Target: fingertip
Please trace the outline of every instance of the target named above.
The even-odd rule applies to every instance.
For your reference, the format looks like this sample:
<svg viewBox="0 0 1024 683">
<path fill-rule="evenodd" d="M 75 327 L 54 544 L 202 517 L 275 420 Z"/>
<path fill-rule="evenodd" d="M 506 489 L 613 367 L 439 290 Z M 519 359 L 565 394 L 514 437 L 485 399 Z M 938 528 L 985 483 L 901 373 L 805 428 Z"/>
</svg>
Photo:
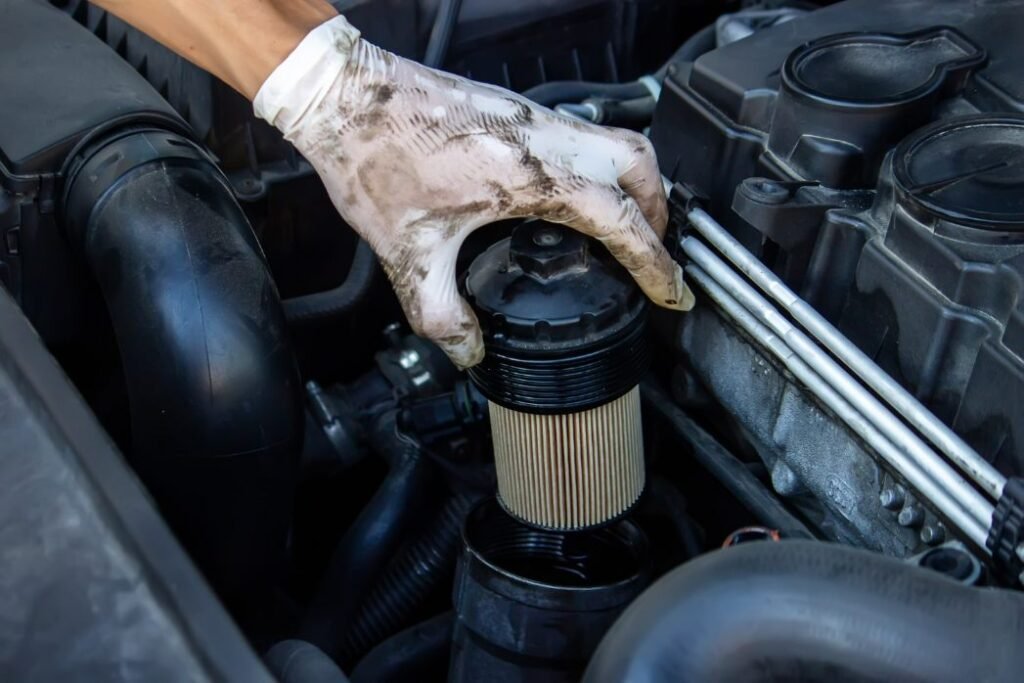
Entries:
<svg viewBox="0 0 1024 683">
<path fill-rule="evenodd" d="M 454 338 L 445 338 L 434 340 L 437 345 L 443 350 L 458 370 L 464 371 L 478 364 L 483 360 L 485 353 L 484 346 L 477 329 L 477 334 L 466 336 L 458 335 Z"/>
<path fill-rule="evenodd" d="M 691 289 L 685 281 L 682 268 L 679 264 L 675 264 L 674 281 L 672 287 L 673 294 L 664 303 L 664 307 L 684 312 L 691 310 L 694 306 L 696 301 L 695 296 Z"/>
</svg>

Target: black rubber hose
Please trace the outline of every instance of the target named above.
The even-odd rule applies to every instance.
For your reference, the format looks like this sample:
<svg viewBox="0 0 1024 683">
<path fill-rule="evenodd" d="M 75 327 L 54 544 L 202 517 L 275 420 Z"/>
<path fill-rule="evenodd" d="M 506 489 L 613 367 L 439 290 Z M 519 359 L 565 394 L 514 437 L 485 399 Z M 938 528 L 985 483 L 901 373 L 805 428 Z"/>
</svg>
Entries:
<svg viewBox="0 0 1024 683">
<path fill-rule="evenodd" d="M 69 168 L 63 212 L 69 240 L 79 250 L 98 282 L 116 337 L 129 403 L 131 434 L 129 459 L 180 539 L 237 618 L 246 621 L 247 608 L 264 599 L 283 560 L 291 507 L 292 482 L 301 449 L 303 419 L 300 386 L 278 294 L 258 243 L 226 180 L 201 148 L 179 135 L 156 129 L 123 130 L 79 153 Z"/>
<path fill-rule="evenodd" d="M 610 100 L 642 100 L 653 97 L 650 89 L 641 82 L 612 83 L 585 81 L 553 81 L 538 85 L 523 91 L 522 95 L 535 102 L 544 106 L 553 107 L 558 104 L 577 103 L 594 98 L 602 98 Z M 698 31 L 688 38 L 654 74 L 654 78 L 659 83 L 663 81 L 671 64 L 686 61 L 694 61 L 701 55 L 715 48 L 716 32 L 715 24 L 711 24 Z M 636 112 L 628 110 L 616 115 L 623 118 L 635 118 L 650 105 L 646 102 L 636 102 L 631 108 L 641 110 Z"/>
<path fill-rule="evenodd" d="M 647 406 L 652 409 L 670 424 L 675 434 L 687 442 L 691 447 L 693 457 L 730 491 L 753 514 L 764 524 L 790 536 L 813 537 L 809 529 L 798 519 L 749 471 L 747 467 L 677 407 L 671 397 L 653 383 L 644 382 L 641 387 L 642 398 Z"/>
<path fill-rule="evenodd" d="M 428 599 L 440 589 L 449 590 L 454 575 L 455 565 L 461 545 L 461 529 L 466 515 L 481 496 L 460 493 L 450 498 L 428 530 L 389 565 L 381 578 L 363 601 L 358 615 L 346 633 L 341 658 L 343 664 L 357 661 L 371 648 L 411 624 L 412 620 Z"/>
<path fill-rule="evenodd" d="M 701 556 L 664 576 L 630 605 L 604 637 L 583 678 L 587 683 L 689 681 L 982 681 L 1018 681 L 1024 668 L 1024 594 L 1010 591 L 967 587 L 935 572 L 865 550 L 817 542 L 787 540 L 743 544 Z"/>
<path fill-rule="evenodd" d="M 306 324 L 346 316 L 363 301 L 373 285 L 378 269 L 378 262 L 375 254 L 365 240 L 359 239 L 346 280 L 334 289 L 288 298 L 283 301 L 286 318 L 290 324 Z M 428 42 L 423 63 L 431 68 L 442 68 L 444 63 L 461 8 L 462 0 L 441 0 Z"/>
<path fill-rule="evenodd" d="M 401 681 L 417 681 L 440 680 L 447 667 L 455 621 L 454 612 L 446 612 L 396 634 L 370 651 L 359 663 L 351 674 L 351 682 L 356 683 L 391 683 Z"/>
<path fill-rule="evenodd" d="M 329 290 L 288 298 L 283 301 L 285 316 L 290 324 L 305 324 L 345 316 L 351 312 L 364 301 L 372 287 L 378 270 L 377 258 L 368 244 L 360 238 L 356 247 L 347 277 L 339 286 Z"/>
<path fill-rule="evenodd" d="M 699 534 L 694 525 L 693 521 L 687 513 L 687 506 L 686 499 L 674 484 L 660 476 L 656 476 L 648 483 L 647 492 L 653 507 L 658 513 L 670 522 L 678 538 L 687 559 L 699 555 L 703 549 Z"/>
<path fill-rule="evenodd" d="M 383 445 L 376 439 L 372 440 L 375 449 L 390 449 L 393 453 L 382 453 L 389 462 L 389 471 L 376 493 L 345 534 L 333 554 L 327 570 L 300 629 L 300 637 L 315 644 L 336 660 L 339 656 L 342 634 L 355 615 L 360 602 L 370 589 L 383 568 L 421 517 L 436 487 L 436 467 L 413 445 L 401 442 L 396 435 L 392 444 Z M 385 434 L 394 432 L 394 412 L 380 419 L 385 425 L 374 431 Z"/>
<path fill-rule="evenodd" d="M 280 683 L 348 683 L 349 680 L 337 665 L 322 651 L 310 643 L 299 640 L 287 640 L 278 643 L 268 651 L 264 658 L 271 672 Z"/>
<path fill-rule="evenodd" d="M 432 28 L 425 53 L 423 64 L 432 68 L 443 68 L 444 64 L 462 5 L 462 0 L 441 0 Z"/>
<path fill-rule="evenodd" d="M 640 130 L 651 123 L 657 101 L 651 94 L 647 96 L 633 99 L 619 100 L 606 99 L 600 100 L 593 100 L 597 113 L 596 124 Z"/>
<path fill-rule="evenodd" d="M 582 81 L 553 81 L 535 86 L 523 92 L 523 96 L 541 105 L 551 107 L 563 103 L 577 103 L 589 98 L 630 99 L 643 98 L 651 95 L 650 89 L 638 82 L 618 83 L 609 83 Z"/>
</svg>

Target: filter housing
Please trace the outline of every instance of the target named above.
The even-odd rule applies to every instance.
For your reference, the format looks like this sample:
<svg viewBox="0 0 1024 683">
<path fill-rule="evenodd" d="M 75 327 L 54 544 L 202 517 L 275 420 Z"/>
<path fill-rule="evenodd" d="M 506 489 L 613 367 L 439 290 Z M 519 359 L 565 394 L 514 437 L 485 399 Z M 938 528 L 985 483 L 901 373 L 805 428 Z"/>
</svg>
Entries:
<svg viewBox="0 0 1024 683">
<path fill-rule="evenodd" d="M 638 384 L 650 361 L 644 335 L 647 301 L 626 271 L 600 245 L 571 229 L 540 221 L 526 221 L 474 260 L 465 278 L 465 292 L 484 330 L 486 353 L 484 361 L 469 371 L 472 380 L 489 401 L 498 483 L 498 500 L 508 513 L 530 525 L 559 530 L 583 529 L 605 523 L 627 512 L 643 492 L 644 468 Z"/>
</svg>

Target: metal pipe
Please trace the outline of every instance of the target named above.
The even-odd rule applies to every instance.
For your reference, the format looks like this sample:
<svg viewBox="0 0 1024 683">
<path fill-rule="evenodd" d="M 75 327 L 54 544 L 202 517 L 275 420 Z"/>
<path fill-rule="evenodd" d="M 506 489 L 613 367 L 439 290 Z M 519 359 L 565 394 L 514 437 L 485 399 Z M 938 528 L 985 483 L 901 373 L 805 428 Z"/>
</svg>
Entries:
<svg viewBox="0 0 1024 683">
<path fill-rule="evenodd" d="M 706 212 L 696 207 L 687 213 L 688 222 L 744 274 L 775 301 L 801 325 L 944 454 L 965 474 L 995 500 L 1001 496 L 1006 479 L 946 425 L 815 310 L 798 296 Z"/>
<path fill-rule="evenodd" d="M 690 258 L 780 338 L 862 414 L 902 450 L 939 484 L 958 497 L 969 512 L 987 529 L 991 522 L 993 505 L 951 467 L 916 434 L 830 356 L 785 317 L 727 264 L 698 239 L 692 236 L 682 239 L 681 246 Z"/>
<path fill-rule="evenodd" d="M 993 507 L 932 452 L 935 463 L 926 464 L 898 446 L 884 434 L 788 345 L 784 339 L 760 321 L 761 316 L 750 311 L 703 268 L 692 264 L 686 267 L 687 275 L 703 289 L 725 314 L 782 362 L 788 370 L 901 475 L 918 493 L 931 502 L 944 517 L 968 539 L 986 552 L 985 543 Z M 694 238 L 686 238 L 685 242 L 698 243 Z M 770 304 L 762 299 L 763 307 L 771 308 Z M 769 314 L 781 318 L 777 310 Z M 706 247 L 700 245 L 709 255 L 714 256 Z M 723 268 L 729 267 L 719 261 Z"/>
</svg>

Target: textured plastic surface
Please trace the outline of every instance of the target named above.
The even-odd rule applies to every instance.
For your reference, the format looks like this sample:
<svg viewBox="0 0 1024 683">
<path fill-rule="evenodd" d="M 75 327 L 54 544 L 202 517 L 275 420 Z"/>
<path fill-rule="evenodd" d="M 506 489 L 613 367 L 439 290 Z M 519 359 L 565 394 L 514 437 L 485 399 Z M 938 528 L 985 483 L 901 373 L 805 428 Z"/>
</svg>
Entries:
<svg viewBox="0 0 1024 683">
<path fill-rule="evenodd" d="M 59 174 L 69 152 L 91 132 L 134 122 L 147 122 L 182 131 L 184 126 L 177 114 L 143 78 L 114 52 L 67 16 L 45 3 L 32 0 L 0 0 L 0 44 L 4 48 L 0 65 L 0 233 L 0 281 L 6 285 L 51 349 L 81 342 L 81 331 L 96 326 L 96 305 L 81 262 L 73 256 L 55 221 L 55 196 L 59 191 Z"/>
<path fill-rule="evenodd" d="M 975 3 L 898 0 L 880 5 L 869 0 L 847 0 L 803 16 L 701 56 L 695 63 L 675 63 L 656 112 L 651 134 L 665 173 L 708 197 L 708 208 L 733 234 L 1004 473 L 1024 471 L 1024 404 L 1006 398 L 1024 393 L 1024 243 L 1019 232 L 1024 217 L 1022 119 L 1024 93 L 1024 2 Z"/>
<path fill-rule="evenodd" d="M 937 100 L 962 88 L 968 74 L 984 60 L 986 54 L 957 32 L 947 28 L 933 28 L 902 35 L 871 33 L 851 33 L 817 39 L 792 52 L 783 65 L 780 91 L 769 131 L 768 152 L 805 178 L 812 178 L 832 187 L 865 187 L 875 182 L 882 157 L 888 149 L 910 131 L 929 120 Z"/>
<path fill-rule="evenodd" d="M 31 0 L 0 0 L 0 45 L 5 46 L 5 57 L 0 63 L 0 88 L 4 101 L 0 124 L 0 165 L 12 174 L 25 175 L 57 172 L 67 153 L 80 137 L 96 127 L 127 116 L 178 120 L 170 106 L 128 63 L 116 58 L 106 46 L 75 24 L 73 20 L 45 3 Z M 63 68 L 64 63 L 74 63 L 75 69 Z"/>
<path fill-rule="evenodd" d="M 510 238 L 498 242 L 474 260 L 465 281 L 466 294 L 482 326 L 487 350 L 486 359 L 469 373 L 483 394 L 496 403 L 525 412 L 572 412 L 602 404 L 623 395 L 638 383 L 649 359 L 643 337 L 647 302 L 626 271 L 598 246 L 571 228 L 530 220 L 517 227 Z"/>
<path fill-rule="evenodd" d="M 843 544 L 793 540 L 748 543 L 702 555 L 664 575 L 628 607 L 602 641 L 583 678 L 584 683 L 676 681 L 944 681 L 1015 681 L 1024 665 L 1024 653 L 1015 645 L 1024 634 L 1020 614 L 1024 601 L 1018 592 L 966 587 L 934 571 Z"/>
<path fill-rule="evenodd" d="M 647 539 L 639 527 L 627 520 L 601 529 L 568 534 L 531 528 L 510 518 L 490 499 L 468 514 L 463 531 L 464 548 L 457 572 L 453 597 L 457 614 L 449 681 L 461 683 L 482 680 L 509 683 L 527 680 L 548 683 L 578 681 L 587 660 L 620 611 L 638 595 L 649 579 Z"/>
<path fill-rule="evenodd" d="M 271 679 L 164 524 L 148 496 L 7 293 L 0 289 L 0 562 L 4 618 L 0 636 L 0 678 L 7 681 L 89 680 L 146 682 L 227 680 L 267 682 Z"/>
<path fill-rule="evenodd" d="M 901 207 L 923 222 L 933 225 L 938 233 L 971 241 L 1001 243 L 1021 241 L 1024 228 L 1024 116 L 993 116 L 945 121 L 924 129 L 903 141 L 894 153 L 894 179 Z"/>
</svg>

